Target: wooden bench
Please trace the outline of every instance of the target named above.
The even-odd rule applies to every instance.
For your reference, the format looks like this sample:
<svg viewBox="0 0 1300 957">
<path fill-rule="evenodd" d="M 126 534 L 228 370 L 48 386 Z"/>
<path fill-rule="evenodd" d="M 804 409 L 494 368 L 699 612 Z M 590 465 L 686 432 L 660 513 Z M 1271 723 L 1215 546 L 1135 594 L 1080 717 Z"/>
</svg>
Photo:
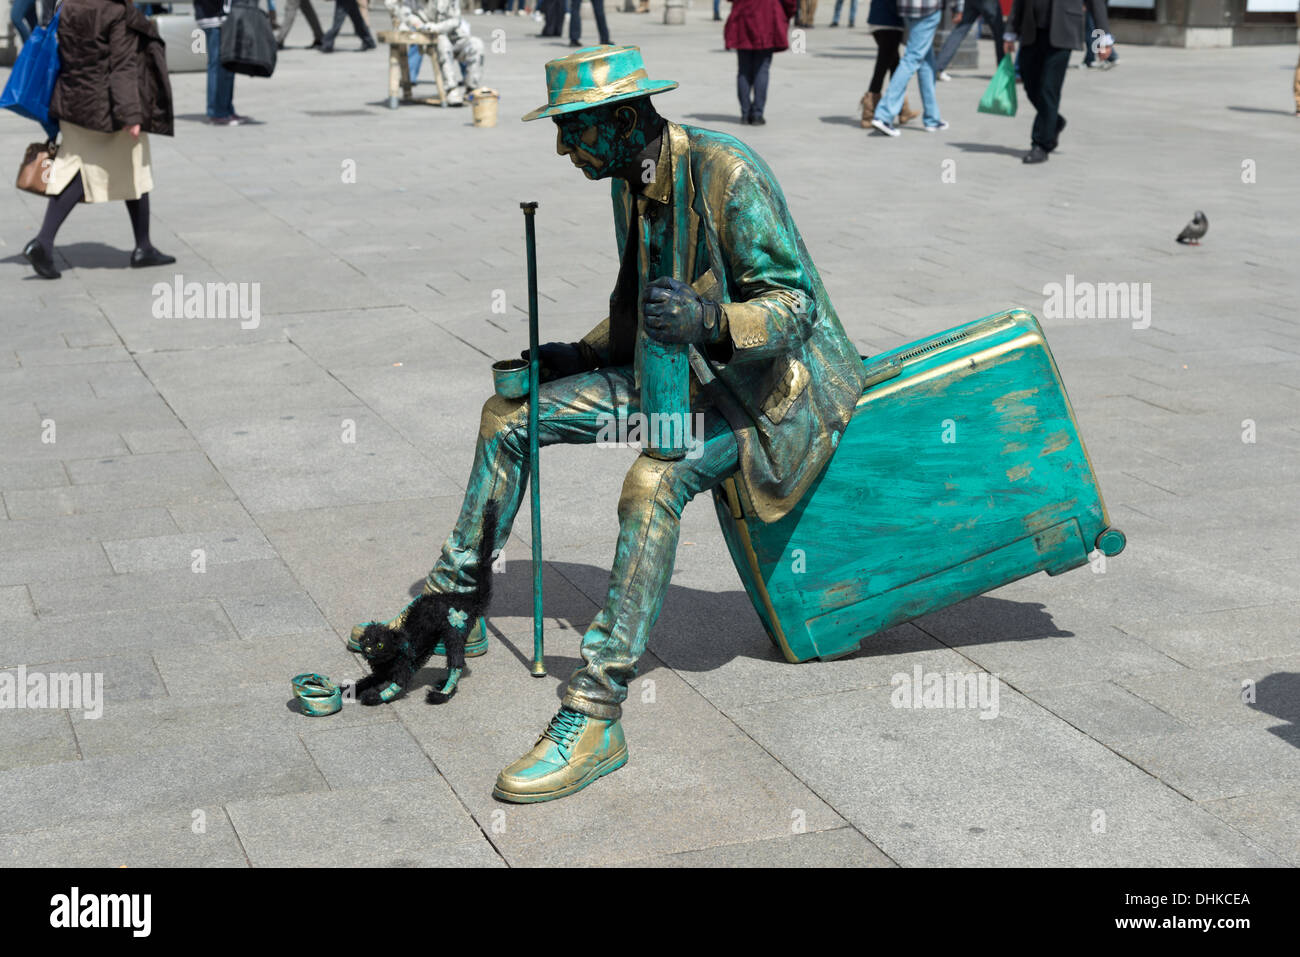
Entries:
<svg viewBox="0 0 1300 957">
<path fill-rule="evenodd" d="M 378 42 L 389 44 L 389 67 L 387 103 L 390 109 L 396 109 L 401 102 L 441 106 L 446 107 L 446 93 L 436 52 L 437 37 L 419 32 L 394 29 L 377 32 Z M 413 45 L 419 47 L 431 66 L 438 92 L 438 96 L 420 97 L 412 95 L 413 83 L 409 70 L 408 48 Z"/>
</svg>

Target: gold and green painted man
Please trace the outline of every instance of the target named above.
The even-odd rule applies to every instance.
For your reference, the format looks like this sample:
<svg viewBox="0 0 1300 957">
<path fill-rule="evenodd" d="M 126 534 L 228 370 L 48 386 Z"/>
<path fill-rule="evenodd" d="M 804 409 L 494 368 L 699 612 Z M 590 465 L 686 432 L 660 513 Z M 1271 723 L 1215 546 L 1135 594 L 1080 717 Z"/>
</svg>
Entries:
<svg viewBox="0 0 1300 957">
<path fill-rule="evenodd" d="M 641 384 L 654 343 L 682 344 L 690 357 L 690 413 L 704 425 L 690 454 L 675 461 L 641 453 L 626 474 L 618 504 L 620 528 L 607 598 L 582 639 L 583 666 L 571 676 L 560 708 L 532 749 L 500 773 L 493 792 L 499 799 L 526 804 L 570 795 L 628 762 L 620 710 L 669 585 L 685 502 L 733 477 L 748 516 L 769 523 L 789 512 L 828 462 L 863 390 L 863 364 L 833 308 L 772 171 L 748 146 L 731 135 L 672 123 L 661 118 L 649 97 L 676 88 L 676 83 L 649 79 L 638 47 L 597 46 L 547 63 L 548 102 L 522 119 L 551 118 L 557 129 L 557 149 L 591 180 L 611 180 L 615 231 L 621 264 L 607 317 L 578 343 L 548 343 L 540 348 L 539 445 L 598 442 L 609 423 L 641 413 Z M 488 501 L 499 504 L 498 550 L 504 544 L 525 492 L 529 461 L 527 401 L 493 396 L 484 404 L 474 463 L 460 516 L 424 586 L 426 592 L 470 592 L 489 569 L 477 564 L 481 519 Z M 468 655 L 487 650 L 481 623 L 472 630 Z"/>
</svg>

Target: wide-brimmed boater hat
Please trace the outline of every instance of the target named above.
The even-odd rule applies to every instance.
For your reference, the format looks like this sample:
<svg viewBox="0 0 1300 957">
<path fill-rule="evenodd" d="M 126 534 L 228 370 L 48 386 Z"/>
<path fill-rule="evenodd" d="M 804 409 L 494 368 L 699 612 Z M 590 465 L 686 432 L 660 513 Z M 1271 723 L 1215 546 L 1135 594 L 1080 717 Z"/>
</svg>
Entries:
<svg viewBox="0 0 1300 957">
<path fill-rule="evenodd" d="M 545 65 L 548 91 L 548 103 L 521 118 L 526 121 L 573 112 L 603 104 L 669 91 L 679 86 L 675 81 L 651 81 L 646 72 L 639 47 L 604 45 L 582 48 L 567 56 L 550 61 Z"/>
</svg>

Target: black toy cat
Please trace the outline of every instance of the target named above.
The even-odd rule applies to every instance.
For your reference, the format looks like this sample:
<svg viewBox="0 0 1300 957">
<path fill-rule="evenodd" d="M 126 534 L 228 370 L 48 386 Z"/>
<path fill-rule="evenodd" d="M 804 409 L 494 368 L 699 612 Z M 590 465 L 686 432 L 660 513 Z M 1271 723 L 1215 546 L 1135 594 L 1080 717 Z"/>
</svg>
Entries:
<svg viewBox="0 0 1300 957">
<path fill-rule="evenodd" d="M 431 703 L 445 703 L 453 694 L 465 665 L 466 637 L 489 605 L 492 580 L 492 550 L 496 537 L 498 518 L 496 502 L 485 505 L 479 552 L 480 581 L 474 593 L 426 594 L 416 599 L 407 610 L 400 628 L 390 628 L 381 623 L 371 623 L 360 636 L 361 654 L 367 659 L 372 673 L 354 684 L 353 691 L 362 705 L 378 705 L 399 695 L 433 654 L 437 645 L 444 644 L 449 671 L 448 678 L 441 689 L 429 689 L 427 700 Z M 385 696 L 386 689 L 395 683 L 399 690 Z"/>
</svg>

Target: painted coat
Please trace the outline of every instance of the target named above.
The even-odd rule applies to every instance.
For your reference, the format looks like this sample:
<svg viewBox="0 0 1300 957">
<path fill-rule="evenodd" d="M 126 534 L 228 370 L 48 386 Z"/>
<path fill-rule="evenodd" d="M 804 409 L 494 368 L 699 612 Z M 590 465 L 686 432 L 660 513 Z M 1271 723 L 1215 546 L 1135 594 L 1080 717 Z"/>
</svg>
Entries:
<svg viewBox="0 0 1300 957">
<path fill-rule="evenodd" d="M 722 303 L 730 340 L 704 349 L 690 347 L 690 364 L 705 396 L 716 404 L 736 433 L 740 455 L 740 483 L 747 511 L 764 522 L 776 521 L 793 507 L 827 463 L 851 417 L 864 384 L 863 362 L 841 325 L 771 170 L 749 147 L 731 135 L 669 123 L 656 178 L 639 204 L 661 203 L 655 225 L 643 219 L 638 241 L 640 272 L 635 302 L 622 302 L 616 287 L 609 316 L 582 340 L 603 364 L 638 363 L 641 351 L 640 292 L 654 273 L 691 283 L 702 296 Z M 613 183 L 615 229 L 620 258 L 629 239 L 633 196 L 623 179 Z"/>
</svg>

